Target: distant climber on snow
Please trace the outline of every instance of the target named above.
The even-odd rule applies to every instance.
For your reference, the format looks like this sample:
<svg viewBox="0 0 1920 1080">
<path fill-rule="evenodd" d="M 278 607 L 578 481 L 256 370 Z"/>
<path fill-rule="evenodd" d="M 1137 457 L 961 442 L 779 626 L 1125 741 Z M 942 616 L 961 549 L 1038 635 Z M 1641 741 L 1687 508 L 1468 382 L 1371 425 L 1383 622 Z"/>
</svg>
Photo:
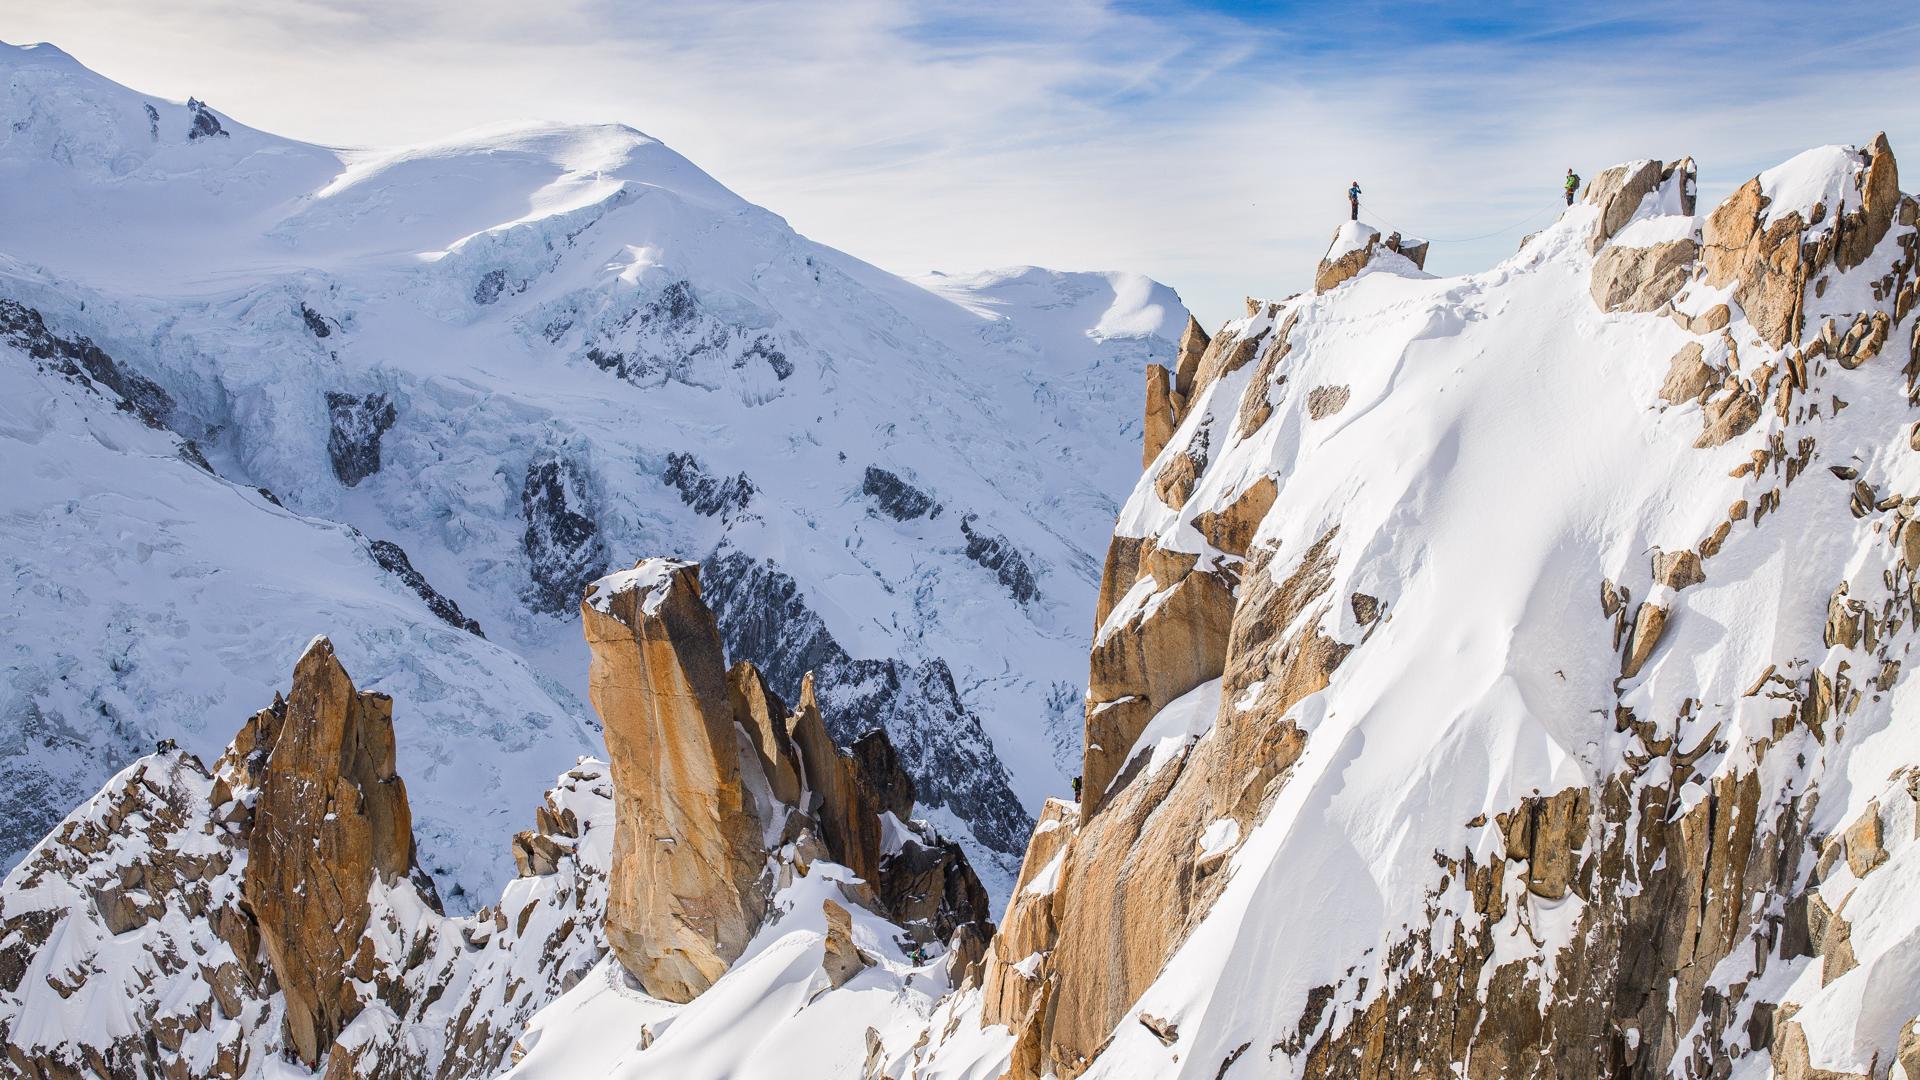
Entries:
<svg viewBox="0 0 1920 1080">
<path fill-rule="evenodd" d="M 1357 180 L 1354 180 L 1347 194 L 1350 204 L 1351 220 L 1357 221 L 1358 217 L 1359 199 L 1362 192 Z"/>
<path fill-rule="evenodd" d="M 1580 178 L 1573 169 L 1569 167 L 1565 180 L 1564 190 L 1566 205 L 1571 206 L 1574 201 L 1576 192 L 1580 183 Z"/>
</svg>

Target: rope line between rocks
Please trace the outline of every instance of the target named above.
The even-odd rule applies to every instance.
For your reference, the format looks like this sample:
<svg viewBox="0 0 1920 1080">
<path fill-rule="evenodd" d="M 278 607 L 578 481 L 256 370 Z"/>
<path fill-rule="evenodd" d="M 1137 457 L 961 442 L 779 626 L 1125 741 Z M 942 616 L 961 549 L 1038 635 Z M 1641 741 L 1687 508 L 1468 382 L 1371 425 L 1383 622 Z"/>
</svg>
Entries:
<svg viewBox="0 0 1920 1080">
<path fill-rule="evenodd" d="M 1555 209 L 1544 213 L 1536 213 L 1516 223 L 1488 233 L 1462 238 L 1449 238 L 1425 236 L 1407 229 L 1377 214 L 1372 215 L 1376 221 L 1394 231 L 1401 233 L 1403 237 L 1426 240 L 1431 243 L 1452 244 L 1461 244 L 1494 237 L 1515 231 L 1541 222 L 1552 216 L 1557 216 L 1559 210 Z M 1363 201 L 1361 209 L 1365 210 L 1370 204 Z"/>
</svg>

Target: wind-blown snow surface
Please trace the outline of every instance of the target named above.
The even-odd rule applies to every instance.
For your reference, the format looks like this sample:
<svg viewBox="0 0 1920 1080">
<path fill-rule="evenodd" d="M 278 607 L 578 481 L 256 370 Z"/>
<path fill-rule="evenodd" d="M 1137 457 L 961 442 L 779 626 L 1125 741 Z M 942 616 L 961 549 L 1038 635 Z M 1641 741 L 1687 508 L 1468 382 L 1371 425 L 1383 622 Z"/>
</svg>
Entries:
<svg viewBox="0 0 1920 1080">
<path fill-rule="evenodd" d="M 1002 897 L 1031 812 L 1075 770 L 1079 691 L 1060 676 L 1079 667 L 1103 543 L 1138 445 L 1140 366 L 1168 356 L 1185 312 L 1170 290 L 1137 276 L 1024 270 L 911 284 L 797 235 L 654 140 L 625 127 L 514 127 L 391 153 L 345 152 L 293 142 L 107 82 L 50 46 L 0 47 L 0 297 L 43 326 L 0 335 L 7 483 L 0 492 L 0 551 L 8 571 L 0 745 L 7 864 L 153 739 L 169 737 L 210 758 L 241 716 L 265 702 L 306 639 L 326 632 L 357 676 L 405 703 L 399 736 L 423 855 L 455 907 L 493 893 L 507 874 L 506 839 L 550 776 L 597 747 L 575 610 L 581 583 L 648 554 L 699 559 L 732 656 L 758 661 L 785 694 L 813 667 L 837 737 L 883 723 L 915 776 L 924 812 L 964 838 L 988 887 Z M 148 399 L 144 415 L 119 411 L 121 387 L 63 374 L 47 357 L 83 353 L 86 341 Z M 451 625 L 454 607 L 485 639 Z"/>
</svg>

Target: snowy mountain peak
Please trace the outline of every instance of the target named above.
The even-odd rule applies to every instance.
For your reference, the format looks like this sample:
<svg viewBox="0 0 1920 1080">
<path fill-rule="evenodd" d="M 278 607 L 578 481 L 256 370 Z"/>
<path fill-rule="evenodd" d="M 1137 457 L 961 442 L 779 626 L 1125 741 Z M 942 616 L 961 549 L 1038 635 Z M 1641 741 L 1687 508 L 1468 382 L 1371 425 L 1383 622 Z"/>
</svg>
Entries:
<svg viewBox="0 0 1920 1080">
<path fill-rule="evenodd" d="M 29 644 L 7 662 L 0 774 L 21 800 L 4 848 L 12 859 L 119 766 L 165 737 L 209 758 L 226 734 L 207 718 L 253 707 L 318 631 L 365 684 L 408 706 L 399 752 L 423 764 L 409 785 L 422 860 L 452 910 L 468 910 L 509 872 L 504 839 L 553 774 L 596 747 L 577 610 L 585 584 L 647 552 L 697 561 L 730 656 L 755 661 L 775 693 L 794 701 L 809 671 L 833 738 L 886 729 L 930 816 L 965 844 L 988 887 L 1003 897 L 1034 809 L 1067 786 L 1077 751 L 1077 691 L 1064 672 L 1081 649 L 1099 545 L 1131 474 L 1140 366 L 1166 353 L 1185 313 L 1172 291 L 1138 276 L 1029 270 L 923 287 L 800 236 L 658 142 L 626 126 L 511 125 L 394 151 L 343 151 L 281 139 L 209 113 L 226 136 L 189 137 L 197 110 L 135 93 L 43 49 L 0 48 L 0 184 L 24 197 L 0 200 L 0 296 L 19 316 L 0 353 L 8 455 L 28 480 L 8 487 L 0 537 L 14 572 L 8 639 Z"/>
</svg>

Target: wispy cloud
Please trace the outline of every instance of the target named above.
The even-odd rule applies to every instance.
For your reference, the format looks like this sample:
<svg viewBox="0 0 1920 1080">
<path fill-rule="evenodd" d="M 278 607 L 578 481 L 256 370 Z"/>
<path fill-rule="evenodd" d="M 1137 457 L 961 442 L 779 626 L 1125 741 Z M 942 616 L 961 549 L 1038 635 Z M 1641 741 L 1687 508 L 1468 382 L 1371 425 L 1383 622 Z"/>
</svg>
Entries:
<svg viewBox="0 0 1920 1080">
<path fill-rule="evenodd" d="M 814 237 L 901 272 L 1031 262 L 1065 267 L 1141 269 L 1175 285 L 1210 323 L 1232 315 L 1241 295 L 1299 289 L 1343 209 L 1346 182 L 1361 178 L 1371 214 L 1436 239 L 1433 268 L 1465 271 L 1497 261 L 1535 220 L 1552 217 L 1558 178 L 1569 164 L 1589 176 L 1616 159 L 1696 155 L 1708 197 L 1809 144 L 1862 140 L 1885 128 L 1899 148 L 1920 146 L 1920 21 L 1894 4 L 1641 3 L 1594 8 L 1559 4 L 1148 2 L 958 3 L 551 0 L 535 6 L 500 0 L 201 0 L 163 5 L 137 0 L 58 4 L 0 0 L 8 39 L 50 39 L 110 76 L 156 94 L 197 95 L 253 125 L 327 143 L 395 144 L 514 117 L 629 123 L 659 137 Z"/>
</svg>

